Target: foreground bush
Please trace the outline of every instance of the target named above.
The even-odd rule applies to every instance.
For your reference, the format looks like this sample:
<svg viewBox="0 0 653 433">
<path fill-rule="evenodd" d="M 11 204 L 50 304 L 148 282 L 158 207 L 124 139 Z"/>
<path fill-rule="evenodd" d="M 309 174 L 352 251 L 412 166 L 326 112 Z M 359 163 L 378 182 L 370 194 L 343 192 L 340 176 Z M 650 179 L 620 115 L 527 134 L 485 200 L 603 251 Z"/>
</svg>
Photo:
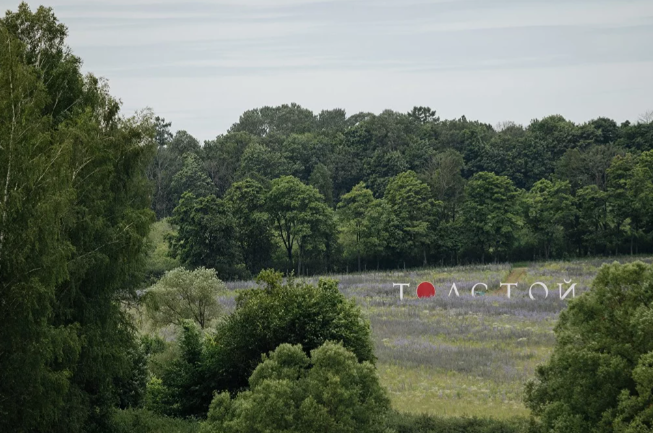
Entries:
<svg viewBox="0 0 653 433">
<path fill-rule="evenodd" d="M 650 432 L 653 427 L 653 314 L 653 267 L 640 262 L 622 265 L 618 264 L 603 265 L 593 284 L 593 290 L 570 302 L 568 310 L 563 312 L 555 329 L 557 343 L 549 363 L 537 369 L 536 379 L 527 386 L 527 404 L 540 419 L 543 431 L 572 433 L 577 432 Z"/>
<path fill-rule="evenodd" d="M 202 428 L 202 433 L 256 433 L 327 432 L 354 433 L 381 432 L 385 429 L 383 419 L 389 408 L 389 401 L 378 380 L 374 366 L 368 362 L 359 363 L 355 355 L 338 344 L 328 342 L 319 348 L 312 351 L 309 359 L 300 345 L 292 346 L 286 343 L 280 346 L 258 366 L 249 379 L 250 390 L 240 393 L 233 400 L 226 391 L 216 395 L 211 404 L 208 418 Z"/>
<path fill-rule="evenodd" d="M 236 310 L 218 325 L 215 334 L 202 341 L 201 335 L 188 327 L 181 341 L 182 356 L 162 377 L 163 385 L 168 391 L 171 404 L 169 413 L 179 416 L 205 416 L 215 391 L 229 391 L 232 395 L 248 387 L 248 379 L 261 360 L 262 355 L 271 352 L 284 343 L 301 345 L 306 354 L 328 341 L 342 342 L 345 348 L 351 351 L 359 362 L 374 361 L 370 327 L 353 301 L 347 299 L 339 292 L 336 281 L 322 279 L 317 285 L 301 284 L 291 281 L 283 285 L 281 274 L 270 271 L 263 271 L 259 281 L 265 284 L 265 289 L 244 291 L 238 296 Z"/>
</svg>

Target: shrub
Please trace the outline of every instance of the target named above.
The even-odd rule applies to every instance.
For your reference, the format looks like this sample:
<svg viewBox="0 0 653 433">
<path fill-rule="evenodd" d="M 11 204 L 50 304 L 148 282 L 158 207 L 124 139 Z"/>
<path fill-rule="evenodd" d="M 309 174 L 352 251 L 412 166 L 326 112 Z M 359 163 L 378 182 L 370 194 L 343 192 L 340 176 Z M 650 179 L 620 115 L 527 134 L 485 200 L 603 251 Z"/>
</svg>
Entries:
<svg viewBox="0 0 653 433">
<path fill-rule="evenodd" d="M 529 424 L 527 420 L 520 418 L 516 418 L 508 420 L 499 420 L 491 419 L 459 417 L 447 418 L 436 417 L 427 415 L 417 415 L 392 412 L 388 419 L 387 425 L 389 430 L 398 433 L 524 433 L 528 431 Z"/>
<path fill-rule="evenodd" d="M 148 410 L 142 409 L 127 409 L 125 410 L 117 410 L 113 415 L 113 425 L 115 433 L 197 433 L 199 429 L 199 425 L 198 421 L 177 419 L 156 414 Z"/>
<path fill-rule="evenodd" d="M 327 342 L 307 356 L 300 345 L 282 344 L 259 365 L 249 379 L 250 390 L 240 393 L 233 399 L 225 392 L 216 395 L 212 402 L 207 421 L 202 425 L 202 433 L 258 432 L 277 433 L 330 431 L 342 433 L 367 433 L 384 431 L 383 419 L 389 408 L 389 401 L 384 390 L 380 385 L 373 365 L 368 362 L 359 363 L 355 355 L 338 344 Z"/>
</svg>

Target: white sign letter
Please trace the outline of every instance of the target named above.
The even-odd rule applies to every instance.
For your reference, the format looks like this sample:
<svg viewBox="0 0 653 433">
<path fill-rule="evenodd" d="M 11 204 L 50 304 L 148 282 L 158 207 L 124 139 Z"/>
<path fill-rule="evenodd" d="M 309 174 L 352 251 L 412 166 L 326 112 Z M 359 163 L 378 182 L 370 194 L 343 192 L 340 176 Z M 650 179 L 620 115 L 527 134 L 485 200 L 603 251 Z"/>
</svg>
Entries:
<svg viewBox="0 0 653 433">
<path fill-rule="evenodd" d="M 572 298 L 575 298 L 575 289 L 576 283 L 572 284 L 563 295 L 562 290 L 562 284 L 560 283 L 558 284 L 559 288 L 560 299 L 563 300 L 567 297 L 570 292 L 572 293 Z M 568 280 L 564 279 L 565 284 L 570 284 L 572 280 Z"/>
<path fill-rule="evenodd" d="M 482 283 L 478 283 L 474 285 L 471 290 L 471 294 L 474 298 L 476 296 L 475 294 L 475 290 L 477 286 L 481 285 L 484 286 L 484 287 L 487 292 L 488 286 L 486 284 Z"/>
<path fill-rule="evenodd" d="M 408 283 L 393 283 L 393 287 L 399 286 L 400 288 L 400 300 L 403 300 L 403 296 L 404 290 L 403 292 L 404 287 L 410 287 L 410 284 Z"/>
<path fill-rule="evenodd" d="M 507 297 L 510 298 L 511 296 L 511 289 L 513 286 L 516 287 L 518 286 L 518 283 L 500 283 L 500 287 L 507 286 Z"/>
<path fill-rule="evenodd" d="M 535 282 L 534 284 L 530 286 L 529 291 L 529 296 L 532 300 L 536 300 L 535 299 L 532 293 L 532 290 L 534 286 L 539 285 L 544 288 L 545 292 L 545 299 L 547 298 L 549 293 L 548 288 L 544 283 L 540 282 Z"/>
</svg>

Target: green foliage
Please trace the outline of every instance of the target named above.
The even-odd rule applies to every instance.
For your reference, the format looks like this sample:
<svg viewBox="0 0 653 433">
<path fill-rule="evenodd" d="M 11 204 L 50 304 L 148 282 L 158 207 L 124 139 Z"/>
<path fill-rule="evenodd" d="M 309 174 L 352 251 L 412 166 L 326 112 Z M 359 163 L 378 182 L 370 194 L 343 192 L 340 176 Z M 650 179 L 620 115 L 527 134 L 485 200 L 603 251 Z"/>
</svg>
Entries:
<svg viewBox="0 0 653 433">
<path fill-rule="evenodd" d="M 232 400 L 228 393 L 216 394 L 211 404 L 207 420 L 202 427 L 202 432 L 307 432 L 312 431 L 365 432 L 385 432 L 383 420 L 389 408 L 389 401 L 384 390 L 380 385 L 373 365 L 367 362 L 359 363 L 355 355 L 338 344 L 327 342 L 311 352 L 310 358 L 305 354 L 301 345 L 282 344 L 262 360 L 249 379 L 250 389 L 240 393 Z"/>
<path fill-rule="evenodd" d="M 231 213 L 227 202 L 212 195 L 202 197 L 198 197 L 187 191 L 182 197 L 171 219 L 171 223 L 179 227 L 178 234 L 168 237 L 170 244 L 171 254 L 184 264 L 192 268 L 203 266 L 214 269 L 225 278 L 233 278 L 244 274 L 244 269 L 239 252 L 236 236 L 236 222 Z"/>
<path fill-rule="evenodd" d="M 562 312 L 555 330 L 557 342 L 550 360 L 547 364 L 538 368 L 536 380 L 529 383 L 526 390 L 526 403 L 540 421 L 545 432 L 605 432 L 620 431 L 646 431 L 652 427 L 650 386 L 653 325 L 653 267 L 640 262 L 622 265 L 617 263 L 603 266 L 595 279 L 591 290 L 569 303 L 569 308 Z"/>
<path fill-rule="evenodd" d="M 206 412 L 206 406 L 203 383 L 205 379 L 202 365 L 205 357 L 205 351 L 202 333 L 192 321 L 187 321 L 182 324 L 182 334 L 179 342 L 180 356 L 165 366 L 161 379 L 164 388 L 148 390 L 148 401 L 151 409 L 160 409 L 164 414 L 184 417 L 195 416 L 204 416 Z M 150 385 L 157 385 L 156 381 Z"/>
<path fill-rule="evenodd" d="M 155 222 L 151 225 L 150 232 L 148 236 L 148 252 L 144 266 L 145 282 L 153 284 L 163 276 L 166 272 L 171 270 L 180 266 L 180 262 L 176 259 L 170 256 L 167 238 L 175 235 L 176 231 L 172 226 L 167 218 Z"/>
<path fill-rule="evenodd" d="M 473 176 L 468 183 L 465 190 L 465 200 L 463 206 L 463 223 L 470 238 L 470 245 L 478 244 L 481 249 L 481 261 L 484 262 L 485 254 L 489 252 L 497 257 L 501 253 L 505 254 L 510 247 L 515 237 L 515 233 L 521 222 L 521 207 L 518 201 L 520 195 L 510 180 L 504 176 L 498 176 L 492 173 L 482 172 Z"/>
<path fill-rule="evenodd" d="M 261 360 L 261 355 L 270 352 L 282 343 L 301 344 L 307 353 L 328 341 L 342 342 L 345 348 L 352 351 L 360 361 L 374 361 L 373 346 L 370 335 L 370 325 L 362 316 L 359 308 L 338 291 L 336 282 L 329 280 L 320 280 L 317 286 L 297 283 L 293 281 L 283 284 L 280 273 L 264 270 L 258 278 L 267 286 L 262 290 L 252 289 L 239 294 L 235 311 L 216 326 L 216 331 L 201 344 L 199 334 L 189 328 L 182 339 L 182 357 L 162 377 L 163 385 L 170 390 L 172 397 L 171 407 L 180 415 L 205 415 L 214 391 L 226 391 L 234 393 L 248 386 L 247 380 Z"/>
<path fill-rule="evenodd" d="M 498 420 L 469 417 L 453 418 L 444 418 L 425 415 L 415 415 L 392 412 L 388 419 L 388 428 L 397 433 L 525 433 L 529 431 L 529 424 L 527 420 L 518 418 L 510 420 Z"/>
<path fill-rule="evenodd" d="M 177 268 L 168 272 L 153 286 L 149 288 L 145 297 L 145 303 L 149 315 L 156 325 L 163 326 L 170 324 L 180 325 L 187 320 L 191 320 L 198 324 L 202 329 L 206 327 L 220 315 L 222 308 L 217 299 L 226 289 L 225 285 L 218 279 L 214 270 L 201 267 L 191 271 L 181 268 Z"/>
<path fill-rule="evenodd" d="M 406 258 L 421 251 L 423 255 L 423 265 L 427 265 L 427 247 L 431 240 L 431 236 L 437 226 L 437 207 L 441 204 L 434 201 L 427 185 L 419 180 L 415 172 L 409 171 L 394 177 L 388 185 L 384 197 L 393 216 L 390 242 L 401 254 L 405 266 Z"/>
<path fill-rule="evenodd" d="M 198 433 L 200 426 L 199 422 L 192 420 L 185 420 L 172 418 L 160 415 L 148 410 L 142 409 L 115 410 L 112 415 L 112 427 L 115 433 Z"/>
<path fill-rule="evenodd" d="M 24 2 L 15 13 L 9 11 L 0 23 L 0 174 L 2 181 L 0 188 L 0 430 L 7 431 L 75 432 L 107 429 L 109 409 L 119 401 L 138 400 L 124 383 L 129 382 L 136 362 L 130 354 L 135 344 L 130 326 L 118 303 L 134 294 L 141 272 L 148 230 L 154 216 L 149 209 L 150 189 L 144 173 L 154 150 L 154 123 L 148 111 L 131 118 L 120 117 L 120 103 L 110 96 L 106 84 L 91 75 L 81 76 L 81 61 L 65 46 L 66 29 L 48 8 L 40 7 L 33 13 Z"/>
<path fill-rule="evenodd" d="M 267 198 L 266 207 L 274 223 L 275 229 L 286 251 L 290 267 L 293 268 L 293 250 L 297 244 L 297 273 L 301 275 L 302 271 L 302 259 L 306 252 L 312 249 L 324 250 L 324 245 L 333 234 L 333 212 L 324 202 L 324 198 L 314 187 L 304 184 L 297 178 L 290 176 L 284 176 L 274 180 Z"/>
<path fill-rule="evenodd" d="M 225 198 L 235 221 L 238 242 L 244 262 L 249 272 L 258 272 L 268 264 L 273 247 L 272 239 L 271 222 L 269 215 L 265 212 L 266 192 L 261 184 L 251 179 L 246 179 L 232 185 L 226 193 Z"/>
<path fill-rule="evenodd" d="M 375 199 L 371 191 L 365 187 L 365 183 L 359 183 L 348 193 L 343 196 L 338 206 L 338 215 L 341 234 L 341 242 L 345 249 L 345 255 L 357 257 L 358 271 L 361 272 L 361 257 L 372 258 L 379 258 L 387 244 L 391 218 L 390 211 L 384 201 Z"/>
<path fill-rule="evenodd" d="M 536 183 L 525 196 L 526 222 L 531 229 L 536 240 L 537 247 L 543 249 L 545 259 L 548 259 L 554 246 L 564 246 L 564 232 L 571 230 L 576 216 L 576 209 L 573 196 L 568 182 L 550 181 L 543 179 Z"/>
<path fill-rule="evenodd" d="M 185 153 L 183 159 L 184 161 L 181 170 L 173 176 L 171 184 L 171 189 L 177 200 L 185 193 L 190 193 L 198 197 L 204 197 L 210 195 L 214 192 L 213 184 L 205 171 L 200 158 L 196 155 L 192 153 Z"/>
</svg>

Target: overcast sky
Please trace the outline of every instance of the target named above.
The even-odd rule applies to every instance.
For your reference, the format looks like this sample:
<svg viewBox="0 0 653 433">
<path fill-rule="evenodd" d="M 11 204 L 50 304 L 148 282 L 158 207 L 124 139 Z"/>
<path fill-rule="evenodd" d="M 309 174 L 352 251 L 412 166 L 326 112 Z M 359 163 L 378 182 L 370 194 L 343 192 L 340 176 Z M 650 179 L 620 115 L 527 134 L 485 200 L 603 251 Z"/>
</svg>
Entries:
<svg viewBox="0 0 653 433">
<path fill-rule="evenodd" d="M 387 108 L 404 112 L 416 105 L 428 105 L 445 118 L 465 116 L 493 124 L 507 119 L 522 123 L 551 114 L 560 114 L 579 123 L 603 115 L 620 121 L 637 119 L 640 114 L 653 108 L 653 0 L 222 0 L 208 1 L 138 0 L 51 0 L 48 4 L 69 28 L 69 46 L 84 60 L 84 70 L 108 78 L 113 94 L 123 101 L 126 113 L 148 106 L 171 122 L 174 130 L 184 129 L 203 141 L 224 133 L 245 109 L 295 102 L 313 110 L 344 107 L 349 115 L 361 111 L 379 112 Z M 3 9 L 16 9 L 18 2 L 0 1 Z"/>
</svg>

